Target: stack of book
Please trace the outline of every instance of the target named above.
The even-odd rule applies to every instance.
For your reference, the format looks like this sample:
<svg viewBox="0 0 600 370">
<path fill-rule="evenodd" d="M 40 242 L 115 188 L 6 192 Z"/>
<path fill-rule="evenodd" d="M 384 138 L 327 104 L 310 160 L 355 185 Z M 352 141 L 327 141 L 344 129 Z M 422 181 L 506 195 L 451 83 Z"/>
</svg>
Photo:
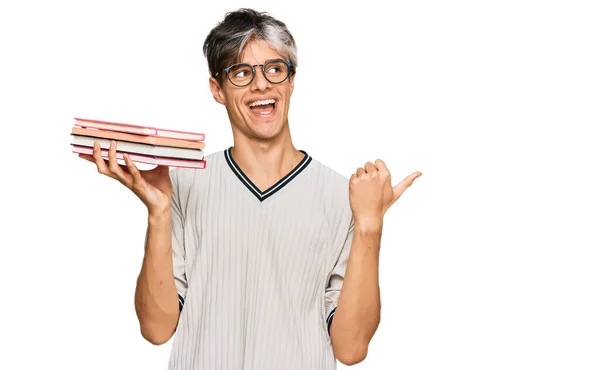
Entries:
<svg viewBox="0 0 600 370">
<path fill-rule="evenodd" d="M 134 162 L 153 165 L 204 169 L 207 165 L 204 159 L 205 135 L 201 133 L 197 133 L 163 129 L 152 127 L 120 123 L 79 118 L 75 118 L 75 123 L 71 133 L 73 139 L 71 144 L 73 153 L 92 155 L 94 142 L 100 143 L 102 157 L 108 160 L 108 151 L 112 140 L 116 141 L 116 157 L 120 163 L 124 160 L 123 153 L 127 153 Z"/>
</svg>

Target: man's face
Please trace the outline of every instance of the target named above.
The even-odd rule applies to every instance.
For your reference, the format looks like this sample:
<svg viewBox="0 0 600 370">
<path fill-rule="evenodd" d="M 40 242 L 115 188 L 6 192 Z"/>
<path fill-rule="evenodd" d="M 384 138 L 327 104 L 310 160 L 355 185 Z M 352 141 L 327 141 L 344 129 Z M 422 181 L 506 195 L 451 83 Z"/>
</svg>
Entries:
<svg viewBox="0 0 600 370">
<path fill-rule="evenodd" d="M 260 66 L 255 66 L 256 71 L 254 79 L 247 87 L 237 87 L 228 80 L 227 76 L 223 76 L 223 84 L 222 88 L 212 76 L 210 82 L 211 90 L 216 101 L 225 105 L 234 130 L 239 130 L 246 136 L 261 140 L 269 140 L 277 137 L 288 124 L 288 114 L 290 99 L 293 89 L 293 75 L 281 83 L 275 84 L 268 81 L 263 74 Z M 266 42 L 262 40 L 254 40 L 247 45 L 242 56 L 241 62 L 252 65 L 263 64 L 268 60 L 279 59 L 288 60 L 285 56 L 281 55 Z M 255 103 L 269 101 L 275 104 L 257 105 Z"/>
</svg>

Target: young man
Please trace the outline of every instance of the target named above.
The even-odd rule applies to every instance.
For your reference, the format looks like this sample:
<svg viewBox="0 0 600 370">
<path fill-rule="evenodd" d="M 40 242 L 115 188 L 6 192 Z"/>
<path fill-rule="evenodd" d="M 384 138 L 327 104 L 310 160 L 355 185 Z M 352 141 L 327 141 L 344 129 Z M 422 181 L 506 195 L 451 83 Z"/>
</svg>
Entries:
<svg viewBox="0 0 600 370">
<path fill-rule="evenodd" d="M 143 337 L 155 344 L 163 344 L 175 334 L 169 368 L 173 370 L 304 370 L 335 369 L 337 360 L 349 365 L 362 361 L 379 322 L 380 304 L 378 281 L 378 260 L 384 213 L 421 173 L 416 171 L 393 188 L 386 165 L 380 160 L 367 163 L 347 179 L 293 146 L 288 121 L 288 112 L 297 62 L 295 41 L 285 25 L 265 13 L 242 9 L 227 15 L 208 35 L 204 47 L 211 75 L 209 81 L 214 100 L 226 106 L 235 142 L 232 147 L 207 156 L 207 170 L 158 168 L 140 173 L 126 155 L 126 166 L 117 165 L 115 143 L 110 148 L 108 161 L 103 160 L 96 146 L 93 157 L 85 157 L 96 163 L 99 172 L 119 180 L 136 194 L 148 208 L 148 225 L 144 259 L 137 286 L 135 303 Z"/>
</svg>

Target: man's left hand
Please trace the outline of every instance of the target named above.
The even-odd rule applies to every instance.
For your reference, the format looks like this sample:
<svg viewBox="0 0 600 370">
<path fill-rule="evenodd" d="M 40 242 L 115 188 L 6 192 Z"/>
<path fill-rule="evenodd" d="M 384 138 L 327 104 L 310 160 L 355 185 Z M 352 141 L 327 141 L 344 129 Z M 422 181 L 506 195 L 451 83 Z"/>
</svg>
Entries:
<svg viewBox="0 0 600 370">
<path fill-rule="evenodd" d="M 350 204 L 354 217 L 356 225 L 362 228 L 370 228 L 379 229 L 382 227 L 383 217 L 385 213 L 393 203 L 395 203 L 404 192 L 422 173 L 419 171 L 412 173 L 395 186 L 392 186 L 390 173 L 385 164 L 382 160 L 378 159 L 374 162 L 367 162 L 364 167 L 358 168 L 356 172 L 351 176 L 349 186 Z"/>
</svg>

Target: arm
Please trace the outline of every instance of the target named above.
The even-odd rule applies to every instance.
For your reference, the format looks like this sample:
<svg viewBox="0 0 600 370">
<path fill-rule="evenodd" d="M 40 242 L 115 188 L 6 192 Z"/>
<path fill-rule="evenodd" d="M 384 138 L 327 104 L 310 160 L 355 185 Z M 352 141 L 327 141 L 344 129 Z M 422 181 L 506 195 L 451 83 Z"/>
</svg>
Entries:
<svg viewBox="0 0 600 370">
<path fill-rule="evenodd" d="M 143 264 L 137 282 L 135 297 L 135 308 L 140 324 L 142 336 L 150 342 L 156 345 L 165 343 L 170 339 L 176 328 L 179 316 L 178 294 L 176 289 L 173 269 L 172 248 L 172 219 L 171 212 L 169 208 L 148 215 L 148 227 Z"/>
<path fill-rule="evenodd" d="M 182 238 L 182 218 L 176 193 L 173 189 L 176 177 L 175 172 L 172 179 L 169 172 L 169 167 L 159 166 L 149 171 L 139 171 L 128 154 L 124 154 L 125 166 L 118 164 L 116 157 L 117 145 L 116 141 L 111 141 L 107 161 L 101 156 L 100 145 L 94 142 L 93 156 L 79 154 L 80 157 L 96 164 L 98 172 L 119 181 L 136 195 L 148 209 L 148 227 L 146 236 L 145 253 L 141 270 L 137 283 L 135 295 L 135 307 L 143 337 L 154 344 L 161 344 L 169 340 L 175 329 L 178 321 L 177 298 L 176 286 L 185 295 L 186 287 L 184 257 Z M 181 306 L 183 299 L 180 295 L 179 301 Z M 173 250 L 177 252 L 171 255 Z M 177 278 L 174 282 L 174 274 Z"/>
<path fill-rule="evenodd" d="M 413 182 L 422 173 L 416 172 L 410 175 L 397 185 L 392 188 L 390 174 L 382 160 L 377 160 L 373 163 L 366 163 L 364 168 L 360 168 L 351 177 L 349 187 L 349 198 L 355 224 L 344 278 L 336 310 L 331 322 L 330 333 L 334 354 L 339 361 L 347 365 L 353 365 L 365 359 L 368 351 L 368 346 L 380 322 L 379 267 L 379 257 L 384 215 L 389 208 Z"/>
<path fill-rule="evenodd" d="M 352 365 L 360 362 L 366 358 L 368 346 L 380 322 L 379 266 L 379 252 L 381 236 L 381 227 L 374 226 L 368 227 L 357 224 L 354 229 L 354 233 L 345 276 L 337 307 L 331 323 L 330 332 L 334 354 L 339 361 L 346 365 Z"/>
<path fill-rule="evenodd" d="M 171 171 L 168 182 L 173 184 L 170 201 L 161 202 L 161 206 L 149 208 L 148 217 L 148 229 L 146 237 L 145 253 L 141 270 L 137 283 L 135 298 L 135 306 L 142 334 L 145 339 L 154 344 L 163 344 L 171 338 L 176 329 L 187 291 L 187 282 L 185 266 L 185 259 L 183 215 L 179 193 L 178 176 L 177 171 Z"/>
</svg>

